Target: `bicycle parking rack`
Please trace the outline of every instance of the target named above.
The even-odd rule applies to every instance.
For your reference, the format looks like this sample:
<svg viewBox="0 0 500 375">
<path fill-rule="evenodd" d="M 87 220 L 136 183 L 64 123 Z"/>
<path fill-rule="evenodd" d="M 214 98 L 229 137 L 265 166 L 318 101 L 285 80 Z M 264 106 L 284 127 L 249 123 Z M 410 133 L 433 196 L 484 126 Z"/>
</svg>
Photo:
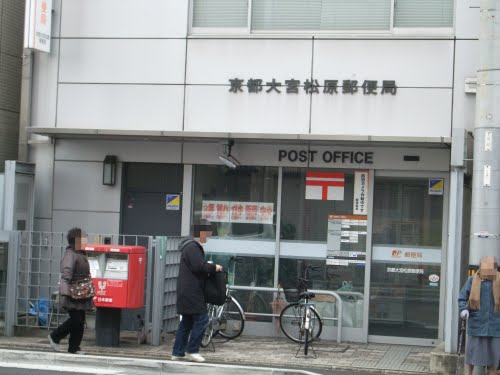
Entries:
<svg viewBox="0 0 500 375">
<path fill-rule="evenodd" d="M 336 301 L 335 303 L 338 304 L 337 314 L 337 318 L 328 318 L 322 317 L 323 320 L 328 320 L 337 321 L 337 343 L 341 343 L 342 335 L 342 319 L 343 303 L 339 293 L 333 291 L 321 290 L 309 289 L 308 291 L 313 293 L 317 295 L 327 295 L 335 297 Z M 277 293 L 283 290 L 282 288 L 266 287 L 261 287 L 239 286 L 231 285 L 227 287 L 231 290 L 234 290 L 264 292 L 273 292 Z M 279 318 L 279 314 L 261 313 L 248 313 L 248 315 L 263 316 L 268 316 L 276 318 Z"/>
</svg>

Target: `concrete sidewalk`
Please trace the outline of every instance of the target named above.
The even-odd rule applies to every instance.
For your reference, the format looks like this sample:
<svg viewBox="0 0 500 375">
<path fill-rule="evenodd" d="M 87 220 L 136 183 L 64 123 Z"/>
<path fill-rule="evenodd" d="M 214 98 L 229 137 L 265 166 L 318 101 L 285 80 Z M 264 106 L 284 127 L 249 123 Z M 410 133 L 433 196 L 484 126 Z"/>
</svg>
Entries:
<svg viewBox="0 0 500 375">
<path fill-rule="evenodd" d="M 321 341 L 313 343 L 317 357 L 312 353 L 306 358 L 301 350 L 296 356 L 298 345 L 285 338 L 278 338 L 243 336 L 230 342 L 218 337 L 214 338 L 214 345 L 202 350 L 201 354 L 205 357 L 208 363 L 261 366 L 276 368 L 293 368 L 311 371 L 320 370 L 351 370 L 381 373 L 394 373 L 415 374 L 430 373 L 430 352 L 434 349 L 425 347 L 396 345 L 347 343 L 338 344 L 332 341 Z M 155 347 L 147 344 L 139 345 L 134 332 L 122 332 L 119 348 L 99 347 L 95 345 L 95 332 L 90 330 L 86 332 L 81 348 L 90 355 L 144 359 L 151 359 L 159 361 L 169 361 L 174 335 L 164 337 L 162 345 Z M 0 348 L 14 350 L 51 351 L 47 338 L 48 331 L 44 329 L 33 329 L 21 337 L 0 337 Z M 67 346 L 67 341 L 61 341 L 61 350 L 65 350 Z"/>
</svg>

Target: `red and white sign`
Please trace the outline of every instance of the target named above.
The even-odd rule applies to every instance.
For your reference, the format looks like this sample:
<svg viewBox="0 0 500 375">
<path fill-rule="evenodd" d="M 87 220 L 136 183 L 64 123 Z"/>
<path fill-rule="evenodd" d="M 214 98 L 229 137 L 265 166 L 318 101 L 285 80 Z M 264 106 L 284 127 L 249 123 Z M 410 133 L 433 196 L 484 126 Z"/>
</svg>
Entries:
<svg viewBox="0 0 500 375">
<path fill-rule="evenodd" d="M 274 204 L 272 203 L 260 203 L 259 206 L 258 218 L 258 222 L 261 224 L 273 224 Z"/>
<path fill-rule="evenodd" d="M 202 218 L 212 222 L 248 223 L 257 224 L 273 224 L 274 208 L 274 203 L 252 202 L 238 202 L 204 201 L 202 203 Z"/>
<path fill-rule="evenodd" d="M 319 172 L 306 172 L 306 194 L 305 199 L 322 200 L 344 200 L 344 191 L 345 179 L 343 173 Z"/>
<path fill-rule="evenodd" d="M 229 222 L 230 214 L 230 202 L 222 201 L 202 201 L 202 218 L 207 220 L 211 222 Z"/>
<path fill-rule="evenodd" d="M 26 2 L 24 44 L 24 48 L 28 48 L 45 52 L 50 52 L 51 36 L 51 24 L 52 4 L 52 0 L 27 0 Z"/>
</svg>

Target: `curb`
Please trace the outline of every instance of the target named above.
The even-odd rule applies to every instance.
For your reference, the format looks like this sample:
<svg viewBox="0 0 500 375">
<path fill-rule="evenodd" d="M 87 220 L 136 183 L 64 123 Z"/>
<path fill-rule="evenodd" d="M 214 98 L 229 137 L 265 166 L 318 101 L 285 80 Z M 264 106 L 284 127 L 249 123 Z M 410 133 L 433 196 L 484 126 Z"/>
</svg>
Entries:
<svg viewBox="0 0 500 375">
<path fill-rule="evenodd" d="M 257 370 L 259 374 L 267 375 L 319 375 L 313 372 L 303 370 L 266 367 L 252 367 L 233 364 L 207 363 L 198 363 L 177 361 L 163 360 L 143 359 L 127 357 L 108 357 L 93 355 L 78 355 L 67 353 L 39 352 L 5 349 L 0 349 L 0 361 L 4 364 L 34 363 L 38 366 L 41 365 L 58 366 L 74 372 L 75 366 L 104 370 L 122 370 L 139 372 L 142 374 L 171 374 L 180 369 L 185 369 L 189 367 L 207 368 L 217 368 L 217 374 L 226 375 L 231 375 L 237 373 L 240 375 L 253 375 Z"/>
</svg>

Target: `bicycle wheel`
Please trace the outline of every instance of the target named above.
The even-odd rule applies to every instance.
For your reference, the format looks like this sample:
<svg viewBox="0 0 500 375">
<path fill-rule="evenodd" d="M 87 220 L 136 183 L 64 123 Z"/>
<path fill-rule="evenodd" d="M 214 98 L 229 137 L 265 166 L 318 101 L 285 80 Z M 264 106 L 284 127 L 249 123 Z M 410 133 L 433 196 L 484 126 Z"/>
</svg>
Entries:
<svg viewBox="0 0 500 375">
<path fill-rule="evenodd" d="M 208 315 L 209 321 L 203 337 L 202 339 L 201 346 L 204 348 L 208 346 L 209 345 L 214 334 L 214 325 L 216 318 L 217 308 L 218 307 L 211 304 L 207 304 Z"/>
<path fill-rule="evenodd" d="M 244 328 L 243 312 L 240 306 L 238 301 L 231 296 L 229 296 L 226 300 L 225 304 L 222 307 L 218 315 L 218 325 L 217 332 L 223 337 L 227 339 L 234 339 L 241 335 Z"/>
<path fill-rule="evenodd" d="M 298 303 L 291 303 L 280 313 L 280 327 L 284 334 L 291 340 L 299 343 L 304 342 L 304 332 L 303 321 L 305 310 L 305 305 Z M 322 329 L 322 321 L 319 315 L 315 309 L 311 306 L 310 329 L 308 337 L 309 342 L 314 338 L 316 338 L 320 336 Z"/>
</svg>

